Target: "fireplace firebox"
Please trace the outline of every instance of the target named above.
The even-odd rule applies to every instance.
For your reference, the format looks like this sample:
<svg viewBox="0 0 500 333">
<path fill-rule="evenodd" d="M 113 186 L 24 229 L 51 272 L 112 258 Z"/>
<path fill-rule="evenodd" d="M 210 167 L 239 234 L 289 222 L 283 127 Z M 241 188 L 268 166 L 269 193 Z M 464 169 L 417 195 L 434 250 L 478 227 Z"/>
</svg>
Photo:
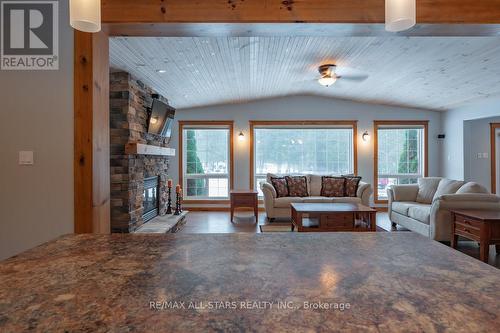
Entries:
<svg viewBox="0 0 500 333">
<path fill-rule="evenodd" d="M 142 217 L 144 222 L 146 222 L 159 215 L 159 177 L 155 176 L 156 177 L 145 178 L 144 181 L 143 204 L 144 209 Z"/>
</svg>

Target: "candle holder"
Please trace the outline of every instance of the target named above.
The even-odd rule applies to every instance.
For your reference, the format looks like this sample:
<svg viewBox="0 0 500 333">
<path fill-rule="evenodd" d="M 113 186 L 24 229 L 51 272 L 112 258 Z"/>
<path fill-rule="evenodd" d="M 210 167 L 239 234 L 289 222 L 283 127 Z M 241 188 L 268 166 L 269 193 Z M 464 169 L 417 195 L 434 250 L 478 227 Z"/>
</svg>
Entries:
<svg viewBox="0 0 500 333">
<path fill-rule="evenodd" d="M 181 214 L 180 205 L 180 194 L 178 191 L 176 194 L 176 204 L 175 211 L 173 215 L 179 215 Z"/>
<path fill-rule="evenodd" d="M 181 189 L 181 192 L 179 194 L 180 199 L 179 200 L 179 211 L 182 213 L 183 212 L 182 207 L 183 196 L 183 192 Z"/>
<path fill-rule="evenodd" d="M 172 208 L 171 191 L 171 187 L 168 187 L 167 194 L 167 207 L 166 214 L 172 214 Z"/>
</svg>

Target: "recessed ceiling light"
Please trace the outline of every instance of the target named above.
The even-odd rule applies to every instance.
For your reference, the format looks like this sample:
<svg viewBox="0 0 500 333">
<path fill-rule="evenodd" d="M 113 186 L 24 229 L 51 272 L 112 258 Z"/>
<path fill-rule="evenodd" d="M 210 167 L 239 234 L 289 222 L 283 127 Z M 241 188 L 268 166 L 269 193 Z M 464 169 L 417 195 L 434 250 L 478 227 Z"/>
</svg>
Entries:
<svg viewBox="0 0 500 333">
<path fill-rule="evenodd" d="M 168 72 L 166 70 L 162 69 L 157 69 L 156 72 L 162 74 Z"/>
</svg>

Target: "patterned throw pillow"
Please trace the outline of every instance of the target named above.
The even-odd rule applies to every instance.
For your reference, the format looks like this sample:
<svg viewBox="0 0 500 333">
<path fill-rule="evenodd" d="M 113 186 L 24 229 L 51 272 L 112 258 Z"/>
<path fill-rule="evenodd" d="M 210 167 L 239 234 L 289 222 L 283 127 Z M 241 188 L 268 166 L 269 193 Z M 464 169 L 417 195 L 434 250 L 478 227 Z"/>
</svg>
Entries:
<svg viewBox="0 0 500 333">
<path fill-rule="evenodd" d="M 287 183 L 285 177 L 271 177 L 271 183 L 275 189 L 277 194 L 277 197 L 287 197 L 289 194 Z"/>
<path fill-rule="evenodd" d="M 359 186 L 360 180 L 361 182 L 362 177 L 352 176 L 343 176 L 345 179 L 345 196 L 348 197 L 356 197 L 357 195 L 357 191 Z"/>
<path fill-rule="evenodd" d="M 344 197 L 345 189 L 345 177 L 323 176 L 322 181 L 321 196 L 330 197 Z"/>
<path fill-rule="evenodd" d="M 287 183 L 289 195 L 291 197 L 307 197 L 308 195 L 307 182 L 307 177 L 303 176 L 286 176 L 285 178 Z"/>
</svg>

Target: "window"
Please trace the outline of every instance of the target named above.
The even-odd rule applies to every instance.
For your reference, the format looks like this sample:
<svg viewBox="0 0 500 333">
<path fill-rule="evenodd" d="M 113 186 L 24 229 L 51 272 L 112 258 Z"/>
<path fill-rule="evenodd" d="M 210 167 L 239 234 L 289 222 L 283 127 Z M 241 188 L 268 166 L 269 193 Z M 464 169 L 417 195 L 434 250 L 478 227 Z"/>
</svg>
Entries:
<svg viewBox="0 0 500 333">
<path fill-rule="evenodd" d="M 380 202 L 384 202 L 387 198 L 386 190 L 388 186 L 398 184 L 412 184 L 417 183 L 417 178 L 426 176 L 427 172 L 427 122 L 402 122 L 380 121 L 375 123 L 375 180 L 377 187 L 375 194 L 375 201 Z"/>
<path fill-rule="evenodd" d="M 232 186 L 232 122 L 203 123 L 193 122 L 180 122 L 180 131 L 182 146 L 182 164 L 181 168 L 182 180 L 182 185 L 184 189 L 184 197 L 186 200 L 195 199 L 210 200 L 217 199 L 227 199 L 229 196 L 229 191 Z"/>
<path fill-rule="evenodd" d="M 267 173 L 273 173 L 278 175 L 293 174 L 332 174 L 339 175 L 356 173 L 355 162 L 356 157 L 354 140 L 356 128 L 356 122 L 338 122 L 327 121 L 323 122 L 301 122 L 296 124 L 292 122 L 283 123 L 279 122 L 251 122 L 251 129 L 253 137 L 252 141 L 253 171 L 251 181 L 260 194 L 260 182 L 264 181 Z"/>
</svg>

